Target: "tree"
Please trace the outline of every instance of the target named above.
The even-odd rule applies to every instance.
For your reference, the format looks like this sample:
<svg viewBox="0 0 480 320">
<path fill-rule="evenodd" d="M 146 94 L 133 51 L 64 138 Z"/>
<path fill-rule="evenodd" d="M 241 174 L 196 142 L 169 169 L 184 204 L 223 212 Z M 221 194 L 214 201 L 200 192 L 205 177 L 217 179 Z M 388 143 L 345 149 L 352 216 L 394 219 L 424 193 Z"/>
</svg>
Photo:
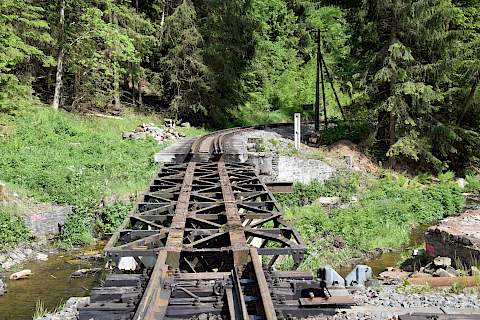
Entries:
<svg viewBox="0 0 480 320">
<path fill-rule="evenodd" d="M 360 23 L 363 27 L 359 49 L 356 53 L 368 58 L 362 79 L 362 83 L 365 88 L 364 105 L 375 112 L 377 125 L 376 137 L 378 141 L 388 149 L 387 153 L 393 166 L 397 157 L 405 157 L 433 165 L 439 170 L 446 166 L 437 150 L 438 143 L 435 139 L 435 130 L 439 130 L 445 126 L 437 116 L 451 106 L 443 104 L 448 90 L 445 85 L 450 81 L 449 66 L 458 62 L 458 56 L 455 51 L 458 39 L 452 27 L 461 14 L 449 0 L 390 0 L 386 1 L 364 1 L 360 13 Z M 448 135 L 443 142 L 450 145 L 458 138 L 454 135 Z"/>
<path fill-rule="evenodd" d="M 53 41 L 52 37 L 48 34 L 49 27 L 47 23 L 43 18 L 43 8 L 22 0 L 3 0 L 0 4 L 0 112 L 13 111 L 19 107 L 26 104 L 25 99 L 29 99 L 31 95 L 31 88 L 30 84 L 31 80 L 27 73 L 23 73 L 19 71 L 21 65 L 26 63 L 27 60 L 31 59 L 47 66 L 52 63 L 51 57 L 45 54 L 39 47 L 44 44 L 49 44 Z"/>
</svg>

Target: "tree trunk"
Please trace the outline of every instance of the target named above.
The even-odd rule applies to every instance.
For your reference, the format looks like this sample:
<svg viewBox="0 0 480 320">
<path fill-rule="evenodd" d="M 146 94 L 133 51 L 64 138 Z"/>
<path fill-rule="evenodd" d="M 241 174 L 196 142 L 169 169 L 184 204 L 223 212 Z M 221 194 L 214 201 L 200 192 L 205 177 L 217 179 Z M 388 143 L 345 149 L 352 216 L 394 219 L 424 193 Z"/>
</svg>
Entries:
<svg viewBox="0 0 480 320">
<path fill-rule="evenodd" d="M 61 0 L 60 15 L 60 19 L 59 24 L 60 28 L 59 39 L 60 48 L 57 61 L 57 68 L 55 86 L 54 98 L 52 104 L 52 108 L 57 111 L 60 105 L 62 84 L 64 52 L 63 43 L 64 34 L 65 14 L 65 0 Z"/>
<path fill-rule="evenodd" d="M 480 80 L 480 70 L 476 72 L 476 73 L 470 92 L 465 101 L 463 111 L 459 119 L 458 120 L 457 124 L 459 127 L 461 123 L 474 99 Z"/>
<path fill-rule="evenodd" d="M 143 101 L 141 89 L 141 82 L 142 84 L 141 78 L 139 78 L 138 85 L 138 101 L 140 106 L 144 105 L 143 104 Z"/>
<path fill-rule="evenodd" d="M 390 148 L 395 144 L 396 140 L 396 132 L 395 128 L 396 124 L 395 122 L 396 120 L 395 115 L 393 111 L 389 111 L 389 148 Z M 389 164 L 390 168 L 394 168 L 396 164 L 396 160 L 394 156 L 392 156 L 389 161 L 390 163 Z"/>
</svg>

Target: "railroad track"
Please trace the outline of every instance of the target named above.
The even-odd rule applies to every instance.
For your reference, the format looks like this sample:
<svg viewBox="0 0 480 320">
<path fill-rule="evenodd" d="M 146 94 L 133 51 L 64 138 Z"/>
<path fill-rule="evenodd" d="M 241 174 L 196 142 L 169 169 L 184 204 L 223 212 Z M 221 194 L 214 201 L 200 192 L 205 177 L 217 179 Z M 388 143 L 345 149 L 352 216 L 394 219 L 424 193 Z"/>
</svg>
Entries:
<svg viewBox="0 0 480 320">
<path fill-rule="evenodd" d="M 327 290 L 324 284 L 310 273 L 295 271 L 304 258 L 306 247 L 296 229 L 282 218 L 283 213 L 272 193 L 249 165 L 225 162 L 224 146 L 226 138 L 253 127 L 246 127 L 220 131 L 201 137 L 193 143 L 190 154 L 183 163 L 164 164 L 117 232 L 112 236 L 105 249 L 108 265 L 113 270 L 106 278 L 102 286 L 92 290 L 90 304 L 79 310 L 79 320 L 142 319 L 171 319 L 196 318 L 203 314 L 229 319 L 263 319 L 270 320 L 333 313 L 335 307 L 353 305 L 353 298 Z M 291 271 L 277 271 L 273 268 L 276 263 L 291 264 Z"/>
<path fill-rule="evenodd" d="M 340 308 L 347 308 L 354 305 L 353 298 L 342 290 L 330 289 L 326 283 L 309 272 L 296 271 L 306 252 L 306 247 L 296 229 L 282 218 L 283 214 L 270 189 L 258 177 L 254 168 L 246 164 L 229 162 L 225 149 L 228 138 L 233 135 L 264 126 L 222 130 L 202 137 L 193 142 L 189 154 L 181 157 L 182 163 L 164 164 L 116 233 L 112 236 L 105 249 L 110 272 L 101 286 L 92 290 L 89 304 L 79 309 L 79 320 L 117 320 L 206 319 L 261 320 L 290 319 L 333 314 Z M 401 316 L 400 320 L 425 320 L 476 319 L 470 316 L 455 316 L 418 314 Z M 290 267 L 290 271 L 276 271 L 274 267 L 279 264 Z"/>
</svg>

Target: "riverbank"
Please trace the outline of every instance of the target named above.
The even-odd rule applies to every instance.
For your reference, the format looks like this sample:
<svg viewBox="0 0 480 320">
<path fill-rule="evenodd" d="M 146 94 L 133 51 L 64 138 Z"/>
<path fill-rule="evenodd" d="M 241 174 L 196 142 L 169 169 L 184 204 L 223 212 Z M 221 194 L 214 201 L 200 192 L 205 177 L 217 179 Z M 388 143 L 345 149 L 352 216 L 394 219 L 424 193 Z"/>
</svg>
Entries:
<svg viewBox="0 0 480 320">
<path fill-rule="evenodd" d="M 69 216 L 58 239 L 65 247 L 76 245 L 90 244 L 96 231 L 96 227 L 108 229 L 116 227 L 108 225 L 122 220 L 121 216 L 129 212 L 124 203 L 130 201 L 130 196 L 142 191 L 157 167 L 153 160 L 154 153 L 174 142 L 169 140 L 159 143 L 152 138 L 132 140 L 122 138 L 122 133 L 134 130 L 139 124 L 146 123 L 163 124 L 162 117 L 141 115 L 125 112 L 123 117 L 108 117 L 86 116 L 59 111 L 55 111 L 45 107 L 37 107 L 11 114 L 0 113 L 0 189 L 0 219 L 2 219 L 2 234 L 0 250 L 14 246 L 20 242 L 29 240 L 30 236 L 18 217 L 24 217 L 28 210 L 22 203 L 26 202 L 64 204 L 71 206 L 73 212 Z M 191 136 L 204 134 L 206 130 L 191 128 L 177 128 L 183 134 Z M 99 214 L 105 209 L 105 205 L 110 207 L 108 212 L 114 217 L 120 216 L 117 220 Z M 8 238 L 3 234 L 11 234 Z"/>
</svg>

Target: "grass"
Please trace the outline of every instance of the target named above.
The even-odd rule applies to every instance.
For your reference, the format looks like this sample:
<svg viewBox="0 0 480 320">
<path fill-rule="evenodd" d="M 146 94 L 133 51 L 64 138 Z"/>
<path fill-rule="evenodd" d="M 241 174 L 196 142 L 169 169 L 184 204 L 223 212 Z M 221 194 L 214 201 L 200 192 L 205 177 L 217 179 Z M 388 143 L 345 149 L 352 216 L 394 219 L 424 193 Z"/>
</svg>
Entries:
<svg viewBox="0 0 480 320">
<path fill-rule="evenodd" d="M 45 317 L 48 314 L 54 314 L 58 313 L 64 309 L 65 307 L 65 303 L 60 303 L 57 307 L 52 310 L 50 310 L 47 308 L 42 300 L 38 299 L 36 302 L 35 310 L 33 316 L 33 320 Z"/>
<path fill-rule="evenodd" d="M 356 257 L 360 254 L 377 248 L 388 249 L 398 249 L 407 244 L 413 227 L 426 224 L 461 211 L 465 201 L 460 189 L 454 180 L 452 174 L 444 174 L 439 177 L 440 183 L 425 182 L 421 183 L 416 179 L 410 179 L 397 175 L 387 174 L 383 177 L 369 185 L 368 189 L 360 191 L 358 187 L 359 182 L 357 178 L 343 179 L 332 178 L 323 185 L 317 182 L 307 185 L 297 185 L 293 194 L 279 197 L 286 208 L 285 218 L 293 223 L 300 232 L 309 248 L 309 252 L 302 268 L 313 270 L 324 264 L 338 266 L 351 257 Z M 303 198 L 308 199 L 307 203 L 320 196 L 339 196 L 346 200 L 357 191 L 358 202 L 352 203 L 346 207 L 332 209 L 327 213 L 322 206 L 314 204 L 301 207 L 296 204 Z"/>
<path fill-rule="evenodd" d="M 62 204 L 71 204 L 74 208 L 74 213 L 67 222 L 61 240 L 69 245 L 90 243 L 92 239 L 92 222 L 97 205 L 103 197 L 113 194 L 124 194 L 143 190 L 157 167 L 153 160 L 153 154 L 169 144 L 158 145 L 153 139 L 137 140 L 122 140 L 122 132 L 134 130 L 139 123 L 163 124 L 162 119 L 151 116 L 128 115 L 121 119 L 113 119 L 97 117 L 85 117 L 61 111 L 56 112 L 45 107 L 41 107 L 20 112 L 13 116 L 0 114 L 0 126 L 7 129 L 0 139 L 0 181 L 6 182 L 9 189 L 17 191 L 37 201 Z M 204 129 L 186 128 L 178 129 L 190 135 L 199 135 L 205 133 Z"/>
<path fill-rule="evenodd" d="M 0 251 L 6 250 L 20 243 L 27 241 L 31 237 L 28 230 L 23 219 L 18 213 L 15 207 L 11 206 L 1 205 L 0 203 Z"/>
</svg>

